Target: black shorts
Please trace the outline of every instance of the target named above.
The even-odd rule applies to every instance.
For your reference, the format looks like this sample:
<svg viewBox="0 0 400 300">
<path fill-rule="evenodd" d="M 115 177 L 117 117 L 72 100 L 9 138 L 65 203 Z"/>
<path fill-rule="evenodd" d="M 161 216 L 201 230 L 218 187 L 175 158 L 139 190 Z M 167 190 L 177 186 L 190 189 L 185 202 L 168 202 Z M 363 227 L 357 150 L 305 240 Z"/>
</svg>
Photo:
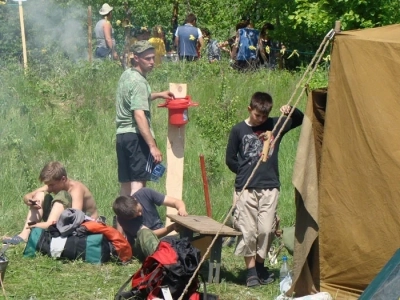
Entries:
<svg viewBox="0 0 400 300">
<path fill-rule="evenodd" d="M 124 133 L 122 134 L 117 134 L 116 141 L 116 149 L 118 165 L 118 179 L 120 183 L 136 181 L 149 181 L 150 179 L 153 161 L 153 156 L 150 154 L 150 150 L 146 142 L 140 134 L 132 133 Z"/>
</svg>

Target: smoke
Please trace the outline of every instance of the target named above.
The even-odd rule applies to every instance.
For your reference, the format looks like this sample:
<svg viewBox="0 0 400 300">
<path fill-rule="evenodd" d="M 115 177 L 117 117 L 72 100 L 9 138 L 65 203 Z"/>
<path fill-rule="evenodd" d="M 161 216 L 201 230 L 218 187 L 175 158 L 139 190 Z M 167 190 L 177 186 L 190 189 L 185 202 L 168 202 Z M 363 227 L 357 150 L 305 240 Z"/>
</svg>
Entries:
<svg viewBox="0 0 400 300">
<path fill-rule="evenodd" d="M 55 0 L 29 0 L 23 2 L 26 37 L 28 50 L 38 50 L 44 53 L 51 51 L 62 52 L 71 59 L 76 60 L 87 57 L 87 8 L 77 3 L 77 1 L 67 1 L 61 4 Z"/>
</svg>

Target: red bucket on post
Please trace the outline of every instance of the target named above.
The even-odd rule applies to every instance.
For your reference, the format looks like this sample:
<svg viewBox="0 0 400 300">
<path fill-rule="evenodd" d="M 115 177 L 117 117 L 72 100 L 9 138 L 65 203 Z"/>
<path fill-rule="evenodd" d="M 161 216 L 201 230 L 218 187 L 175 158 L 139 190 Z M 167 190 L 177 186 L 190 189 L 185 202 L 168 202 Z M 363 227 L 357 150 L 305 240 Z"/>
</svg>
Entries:
<svg viewBox="0 0 400 300">
<path fill-rule="evenodd" d="M 169 123 L 172 125 L 180 127 L 188 123 L 189 118 L 188 117 L 188 108 L 191 106 L 198 106 L 198 103 L 194 102 L 191 101 L 191 97 L 189 96 L 184 97 L 186 98 L 174 98 L 176 99 L 171 98 L 167 99 L 165 103 L 157 105 L 159 106 L 157 107 L 165 107 L 168 109 L 169 117 Z"/>
</svg>

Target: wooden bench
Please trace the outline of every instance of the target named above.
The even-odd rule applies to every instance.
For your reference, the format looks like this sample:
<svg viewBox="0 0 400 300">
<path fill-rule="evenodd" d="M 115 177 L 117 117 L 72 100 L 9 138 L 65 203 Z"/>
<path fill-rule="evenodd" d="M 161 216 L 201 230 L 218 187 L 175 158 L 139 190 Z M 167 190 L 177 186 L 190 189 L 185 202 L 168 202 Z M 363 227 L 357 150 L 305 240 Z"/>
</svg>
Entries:
<svg viewBox="0 0 400 300">
<path fill-rule="evenodd" d="M 192 241 L 195 235 L 215 237 L 218 231 L 219 234 L 213 246 L 212 245 L 209 261 L 208 283 L 213 283 L 211 282 L 219 283 L 220 281 L 221 254 L 222 252 L 222 238 L 225 237 L 240 236 L 242 233 L 220 223 L 206 216 L 200 216 L 192 215 L 184 217 L 176 215 L 167 214 L 167 217 L 178 224 L 182 226 L 181 237 L 187 237 Z M 215 268 L 215 275 L 214 272 L 214 266 Z"/>
</svg>

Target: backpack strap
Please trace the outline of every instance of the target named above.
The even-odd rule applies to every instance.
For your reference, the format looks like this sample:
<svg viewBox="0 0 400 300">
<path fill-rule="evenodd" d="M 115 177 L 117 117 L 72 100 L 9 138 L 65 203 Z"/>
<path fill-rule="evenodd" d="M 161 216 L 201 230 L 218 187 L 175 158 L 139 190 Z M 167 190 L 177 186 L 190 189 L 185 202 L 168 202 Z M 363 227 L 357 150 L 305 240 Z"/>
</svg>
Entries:
<svg viewBox="0 0 400 300">
<path fill-rule="evenodd" d="M 164 272 L 163 267 L 160 263 L 156 268 L 156 269 L 151 272 L 147 282 L 143 282 L 146 284 L 146 291 L 151 300 L 151 296 L 157 296 L 160 290 L 160 287 L 163 279 L 165 275 L 165 270 Z"/>
<path fill-rule="evenodd" d="M 118 300 L 129 299 L 133 297 L 134 295 L 132 288 L 130 291 L 123 292 L 124 290 L 127 286 L 132 280 L 132 279 L 135 275 L 136 274 L 132 274 L 128 279 L 121 287 L 118 291 L 115 297 L 114 296 L 114 300 Z"/>
<path fill-rule="evenodd" d="M 207 292 L 206 283 L 202 274 L 198 273 L 199 278 L 200 276 L 201 281 L 203 284 L 203 300 L 207 300 Z"/>
<path fill-rule="evenodd" d="M 146 290 L 146 294 L 151 298 L 159 291 L 161 284 L 163 276 L 164 278 L 163 266 L 159 263 L 151 272 L 146 274 L 143 272 L 143 268 L 140 269 L 129 278 L 121 287 L 118 291 L 114 299 L 117 300 L 130 299 Z M 131 284 L 131 291 L 124 291 L 130 282 Z"/>
</svg>

